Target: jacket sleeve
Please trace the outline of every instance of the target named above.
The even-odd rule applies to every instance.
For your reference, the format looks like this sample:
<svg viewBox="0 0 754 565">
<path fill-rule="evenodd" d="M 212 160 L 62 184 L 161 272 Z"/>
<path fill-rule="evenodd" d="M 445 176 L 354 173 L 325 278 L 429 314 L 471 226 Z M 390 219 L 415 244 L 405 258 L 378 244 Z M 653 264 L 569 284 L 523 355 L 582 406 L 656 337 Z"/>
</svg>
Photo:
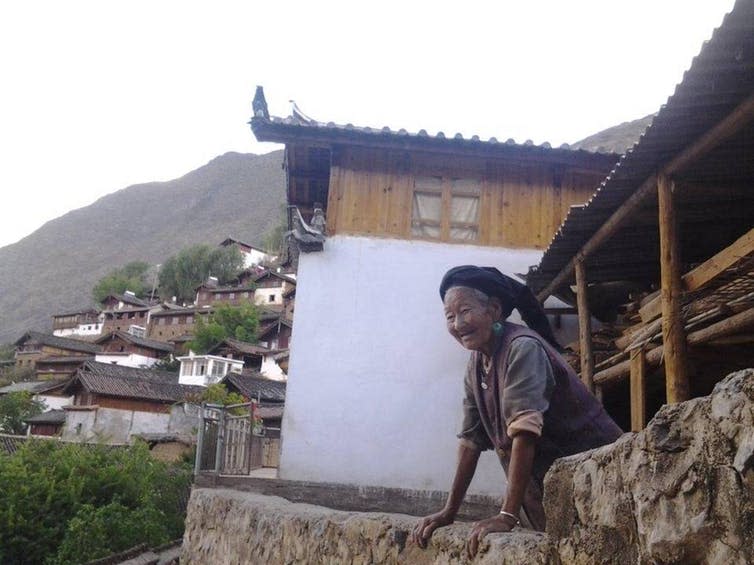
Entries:
<svg viewBox="0 0 754 565">
<path fill-rule="evenodd" d="M 456 436 L 464 443 L 482 451 L 492 449 L 493 445 L 486 432 L 482 424 L 473 390 L 473 384 L 476 371 L 476 363 L 472 354 L 468 364 L 464 381 L 464 387 L 465 393 L 463 401 L 463 422 L 461 428 L 461 432 Z"/>
<path fill-rule="evenodd" d="M 508 354 L 506 378 L 500 389 L 501 398 L 500 403 L 502 413 L 506 426 L 507 436 L 512 437 L 524 431 L 541 436 L 545 413 L 549 407 L 549 401 L 555 383 L 551 364 L 543 347 L 536 339 L 528 337 L 520 337 L 512 341 Z"/>
</svg>

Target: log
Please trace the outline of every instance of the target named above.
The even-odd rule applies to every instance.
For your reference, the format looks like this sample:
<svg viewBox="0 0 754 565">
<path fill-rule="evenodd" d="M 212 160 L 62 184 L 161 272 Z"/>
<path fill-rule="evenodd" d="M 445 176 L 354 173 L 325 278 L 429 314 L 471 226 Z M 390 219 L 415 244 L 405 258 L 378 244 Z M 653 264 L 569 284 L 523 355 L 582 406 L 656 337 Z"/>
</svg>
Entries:
<svg viewBox="0 0 754 565">
<path fill-rule="evenodd" d="M 639 349 L 631 352 L 630 365 L 630 398 L 631 420 L 631 431 L 637 432 L 643 429 L 646 421 L 646 382 L 647 366 L 644 351 Z"/>
<path fill-rule="evenodd" d="M 594 360 L 592 348 L 591 331 L 591 316 L 589 310 L 587 296 L 587 282 L 585 270 L 583 262 L 578 262 L 576 266 L 577 298 L 577 302 L 579 326 L 579 347 L 581 366 L 581 379 L 589 391 L 594 393 L 594 385 L 593 381 L 594 367 Z"/>
<path fill-rule="evenodd" d="M 688 293 L 699 289 L 713 280 L 741 259 L 754 253 L 754 227 L 751 230 L 739 238 L 735 242 L 684 275 L 682 279 L 683 289 Z M 660 315 L 661 309 L 659 295 L 641 306 L 639 312 L 643 322 L 648 322 Z"/>
<path fill-rule="evenodd" d="M 658 178 L 658 215 L 660 247 L 662 326 L 666 390 L 666 398 L 669 405 L 689 399 L 689 387 L 686 348 L 686 338 L 681 312 L 683 294 L 679 234 L 678 214 L 676 210 L 675 184 L 668 176 L 661 174 Z"/>
<path fill-rule="evenodd" d="M 687 341 L 689 346 L 705 344 L 726 336 L 731 335 L 754 326 L 754 308 L 750 308 L 721 321 L 704 328 L 688 334 Z M 630 359 L 599 372 L 594 375 L 595 385 L 602 385 L 619 380 L 630 372 Z M 646 356 L 646 362 L 648 366 L 657 366 L 663 359 L 664 348 L 662 345 L 647 351 Z"/>
</svg>

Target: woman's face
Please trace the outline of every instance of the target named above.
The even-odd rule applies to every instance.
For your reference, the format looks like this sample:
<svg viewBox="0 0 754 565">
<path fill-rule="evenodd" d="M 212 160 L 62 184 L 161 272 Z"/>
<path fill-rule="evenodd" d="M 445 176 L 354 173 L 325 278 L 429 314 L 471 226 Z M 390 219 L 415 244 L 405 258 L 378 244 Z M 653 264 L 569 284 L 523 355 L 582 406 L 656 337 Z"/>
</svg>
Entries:
<svg viewBox="0 0 754 565">
<path fill-rule="evenodd" d="M 495 299 L 491 300 L 486 303 L 480 300 L 471 288 L 460 287 L 454 287 L 445 292 L 444 307 L 448 332 L 466 349 L 480 351 L 490 356 L 496 340 L 491 325 L 500 318 L 499 305 Z"/>
</svg>

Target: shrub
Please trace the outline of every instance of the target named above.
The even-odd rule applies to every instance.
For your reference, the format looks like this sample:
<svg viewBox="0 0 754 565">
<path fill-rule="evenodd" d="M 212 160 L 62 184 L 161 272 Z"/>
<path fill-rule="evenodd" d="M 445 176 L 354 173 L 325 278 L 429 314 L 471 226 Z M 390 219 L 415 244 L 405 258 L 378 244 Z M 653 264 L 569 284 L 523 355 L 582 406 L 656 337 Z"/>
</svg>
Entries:
<svg viewBox="0 0 754 565">
<path fill-rule="evenodd" d="M 152 458 L 145 444 L 122 448 L 62 443 L 46 440 L 30 440 L 12 456 L 0 456 L 0 563 L 11 565 L 47 563 L 51 565 L 81 562 L 124 550 L 139 543 L 159 544 L 181 536 L 183 528 L 183 504 L 190 482 L 190 470 L 165 464 Z"/>
</svg>

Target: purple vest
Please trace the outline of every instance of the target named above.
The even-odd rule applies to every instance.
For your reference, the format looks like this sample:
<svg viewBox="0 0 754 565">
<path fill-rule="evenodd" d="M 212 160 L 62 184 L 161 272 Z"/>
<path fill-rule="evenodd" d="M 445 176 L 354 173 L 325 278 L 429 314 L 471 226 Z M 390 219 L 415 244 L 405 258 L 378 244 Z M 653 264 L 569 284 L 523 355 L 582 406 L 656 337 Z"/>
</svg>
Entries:
<svg viewBox="0 0 754 565">
<path fill-rule="evenodd" d="M 500 388 L 505 386 L 509 347 L 515 338 L 526 336 L 538 340 L 545 350 L 552 367 L 555 384 L 544 419 L 542 434 L 538 441 L 534 462 L 533 479 L 541 486 L 545 474 L 556 458 L 567 456 L 613 442 L 623 433 L 604 409 L 602 405 L 586 388 L 563 358 L 537 333 L 525 327 L 506 322 L 497 348 L 494 355 L 493 372 L 489 388 L 485 390 L 481 385 L 483 377 L 481 365 L 480 354 L 476 353 L 476 376 L 474 393 L 481 420 L 486 432 L 506 466 L 513 440 L 507 434 L 500 404 Z"/>
</svg>

